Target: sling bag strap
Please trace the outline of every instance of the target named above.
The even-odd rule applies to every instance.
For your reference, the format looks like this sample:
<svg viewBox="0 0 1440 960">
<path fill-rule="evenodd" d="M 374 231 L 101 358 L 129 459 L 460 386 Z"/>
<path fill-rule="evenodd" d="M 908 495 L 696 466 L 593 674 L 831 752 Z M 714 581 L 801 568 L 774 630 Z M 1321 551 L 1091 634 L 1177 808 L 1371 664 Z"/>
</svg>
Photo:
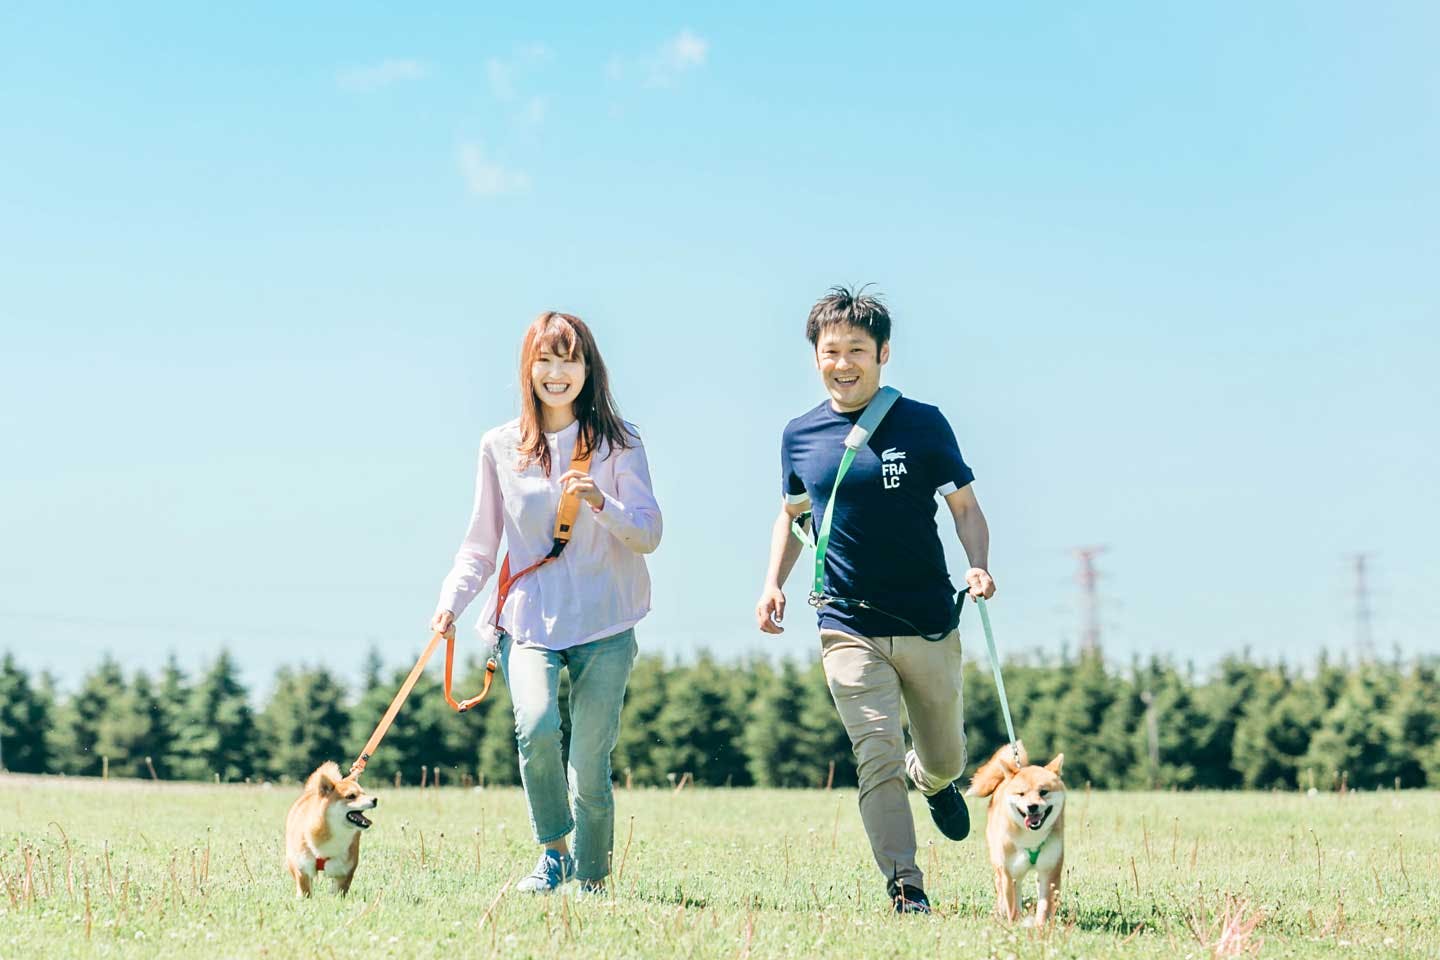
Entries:
<svg viewBox="0 0 1440 960">
<path fill-rule="evenodd" d="M 805 516 L 799 517 L 792 521 L 792 532 L 815 551 L 812 602 L 825 595 L 824 584 L 825 562 L 837 500 L 842 482 L 852 464 L 857 453 L 866 443 L 901 395 L 895 388 L 886 386 L 881 388 L 866 407 L 856 424 L 851 428 L 844 441 L 845 448 L 828 503 L 816 538 L 812 541 L 803 523 Z"/>
<path fill-rule="evenodd" d="M 581 501 L 578 495 L 567 492 L 562 494 L 555 522 L 552 547 L 547 555 L 512 575 L 510 571 L 510 558 L 508 552 L 503 559 L 497 591 L 493 627 L 498 635 L 500 631 L 500 617 L 512 586 L 524 576 L 558 559 L 571 540 Z M 585 473 L 589 472 L 592 456 L 591 449 L 580 450 L 581 439 L 577 438 L 577 448 L 571 459 L 570 469 Z"/>
<path fill-rule="evenodd" d="M 871 610 L 902 625 L 913 634 L 932 641 L 944 639 L 954 628 L 954 623 L 939 633 L 927 634 L 906 618 L 861 599 L 833 596 L 826 593 L 824 586 L 825 558 L 827 553 L 833 518 L 841 484 L 859 450 L 864 446 L 901 395 L 899 391 L 890 387 L 882 387 L 844 439 L 845 450 L 817 537 L 812 540 L 805 524 L 811 515 L 803 514 L 792 521 L 791 531 L 799 540 L 815 549 L 815 566 L 809 602 L 813 606 L 835 605 Z M 964 593 L 957 600 L 955 612 L 957 618 Z"/>
</svg>

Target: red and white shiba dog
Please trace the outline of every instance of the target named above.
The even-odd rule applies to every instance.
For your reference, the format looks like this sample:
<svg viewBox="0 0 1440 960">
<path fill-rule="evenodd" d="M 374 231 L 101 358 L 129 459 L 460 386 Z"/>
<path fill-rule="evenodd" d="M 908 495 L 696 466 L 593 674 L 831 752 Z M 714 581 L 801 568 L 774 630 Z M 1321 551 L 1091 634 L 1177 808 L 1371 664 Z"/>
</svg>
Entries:
<svg viewBox="0 0 1440 960">
<path fill-rule="evenodd" d="M 336 762 L 327 762 L 315 770 L 307 780 L 302 794 L 290 808 L 286 821 L 286 864 L 295 882 L 298 897 L 310 897 L 313 882 L 318 875 L 330 877 L 341 894 L 347 894 L 357 866 L 360 834 L 372 824 L 362 811 L 374 809 L 379 801 L 364 792 L 356 781 L 343 778 Z"/>
<path fill-rule="evenodd" d="M 968 792 L 975 796 L 990 796 L 986 834 L 989 855 L 994 871 L 998 911 L 1012 922 L 1019 918 L 1021 905 L 1018 883 L 1032 872 L 1036 874 L 1038 886 L 1035 921 L 1043 924 L 1054 916 L 1058 903 L 1064 859 L 1064 823 L 1065 787 L 1060 777 L 1064 754 L 1058 754 L 1045 766 L 1030 765 L 1024 746 L 1017 741 L 1014 752 L 1009 745 L 1002 747 L 975 773 Z"/>
</svg>

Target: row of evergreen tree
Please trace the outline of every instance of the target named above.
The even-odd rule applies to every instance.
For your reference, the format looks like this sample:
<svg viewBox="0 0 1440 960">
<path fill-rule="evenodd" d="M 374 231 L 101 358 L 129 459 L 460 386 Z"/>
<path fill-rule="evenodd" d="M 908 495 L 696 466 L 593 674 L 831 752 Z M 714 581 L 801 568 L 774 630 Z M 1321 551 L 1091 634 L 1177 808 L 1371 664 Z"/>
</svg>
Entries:
<svg viewBox="0 0 1440 960">
<path fill-rule="evenodd" d="M 1114 671 L 1094 656 L 1056 663 L 1022 663 L 1006 666 L 1006 684 L 1019 733 L 1037 759 L 1064 750 L 1068 782 L 1106 788 L 1309 788 L 1440 787 L 1440 666 L 1433 662 L 1344 665 L 1323 661 L 1307 672 L 1231 657 L 1204 679 L 1159 661 Z M 328 758 L 346 764 L 364 742 L 408 671 L 384 669 L 373 653 L 354 695 L 327 669 L 281 669 L 267 700 L 256 710 L 233 657 L 224 652 L 200 676 L 186 677 L 173 658 L 155 678 L 106 658 L 72 695 L 61 695 L 48 675 L 31 678 L 8 653 L 0 662 L 0 766 L 11 771 L 172 779 L 294 781 Z M 633 670 L 613 764 L 618 781 L 662 786 L 688 774 L 702 785 L 802 787 L 855 784 L 852 757 L 817 662 L 718 661 L 706 656 L 688 664 L 667 664 L 658 656 L 641 656 Z M 489 698 L 469 714 L 457 715 L 445 704 L 437 676 L 424 676 L 367 770 L 370 777 L 416 784 L 423 768 L 440 771 L 444 782 L 518 783 L 518 770 L 510 701 L 499 677 Z M 967 663 L 965 712 L 972 758 L 976 762 L 1005 742 L 1004 724 L 987 664 Z M 459 682 L 459 692 L 477 692 L 482 674 L 472 662 Z"/>
</svg>

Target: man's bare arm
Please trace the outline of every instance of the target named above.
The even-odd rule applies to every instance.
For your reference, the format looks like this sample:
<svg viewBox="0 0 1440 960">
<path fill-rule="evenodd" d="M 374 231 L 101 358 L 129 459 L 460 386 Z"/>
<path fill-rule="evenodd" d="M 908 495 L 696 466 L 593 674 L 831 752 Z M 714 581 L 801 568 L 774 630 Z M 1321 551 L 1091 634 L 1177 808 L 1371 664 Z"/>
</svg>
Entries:
<svg viewBox="0 0 1440 960">
<path fill-rule="evenodd" d="M 777 634 L 783 633 L 783 620 L 786 603 L 783 587 L 800 555 L 802 544 L 790 531 L 791 520 L 808 511 L 809 500 L 796 504 L 784 501 L 773 526 L 766 575 L 761 597 L 756 608 L 757 623 L 762 632 Z"/>
<path fill-rule="evenodd" d="M 995 585 L 988 571 L 989 532 L 988 525 L 974 492 L 972 483 L 945 496 L 946 503 L 952 514 L 956 532 L 966 553 L 970 567 L 964 576 L 971 596 L 989 598 L 995 593 Z"/>
</svg>

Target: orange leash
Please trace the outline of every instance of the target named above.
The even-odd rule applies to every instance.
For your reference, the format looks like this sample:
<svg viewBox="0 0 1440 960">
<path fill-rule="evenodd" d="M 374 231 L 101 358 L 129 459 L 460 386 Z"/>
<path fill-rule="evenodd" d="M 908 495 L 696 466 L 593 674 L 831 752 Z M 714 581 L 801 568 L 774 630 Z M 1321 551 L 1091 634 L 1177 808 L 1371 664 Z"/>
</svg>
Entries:
<svg viewBox="0 0 1440 960">
<path fill-rule="evenodd" d="M 487 660 L 482 691 L 479 695 L 457 703 L 452 694 L 452 678 L 455 643 L 455 634 L 453 628 L 447 633 L 434 633 L 366 744 L 363 750 L 350 769 L 347 779 L 356 780 L 362 774 L 369 760 L 387 733 L 405 701 L 410 694 L 441 639 L 445 639 L 447 643 L 444 683 L 444 695 L 447 702 L 459 712 L 466 712 L 484 699 L 490 690 L 496 666 L 494 659 Z"/>
<path fill-rule="evenodd" d="M 448 704 L 459 713 L 464 713 L 485 699 L 490 690 L 497 664 L 493 656 L 487 659 L 482 689 L 477 696 L 457 702 L 451 691 L 455 644 L 455 636 L 453 628 L 447 635 L 447 644 L 444 675 L 444 695 Z"/>
<path fill-rule="evenodd" d="M 362 774 L 369 760 L 388 731 L 419 678 L 442 637 L 447 641 L 443 688 L 446 701 L 456 712 L 464 713 L 482 701 L 490 692 L 497 661 L 492 657 L 487 660 L 482 690 L 478 696 L 459 701 L 452 695 L 452 680 L 455 646 L 454 626 L 446 634 L 434 633 L 350 770 L 348 778 L 355 781 Z M 580 498 L 572 493 L 564 493 L 561 498 L 554 529 L 554 540 L 550 554 L 511 576 L 508 552 L 503 561 L 496 600 L 494 627 L 498 635 L 500 616 L 511 588 L 521 577 L 557 559 L 569 543 L 578 514 Z M 588 474 L 591 460 L 590 452 L 577 450 L 572 457 L 571 468 Z"/>
</svg>

